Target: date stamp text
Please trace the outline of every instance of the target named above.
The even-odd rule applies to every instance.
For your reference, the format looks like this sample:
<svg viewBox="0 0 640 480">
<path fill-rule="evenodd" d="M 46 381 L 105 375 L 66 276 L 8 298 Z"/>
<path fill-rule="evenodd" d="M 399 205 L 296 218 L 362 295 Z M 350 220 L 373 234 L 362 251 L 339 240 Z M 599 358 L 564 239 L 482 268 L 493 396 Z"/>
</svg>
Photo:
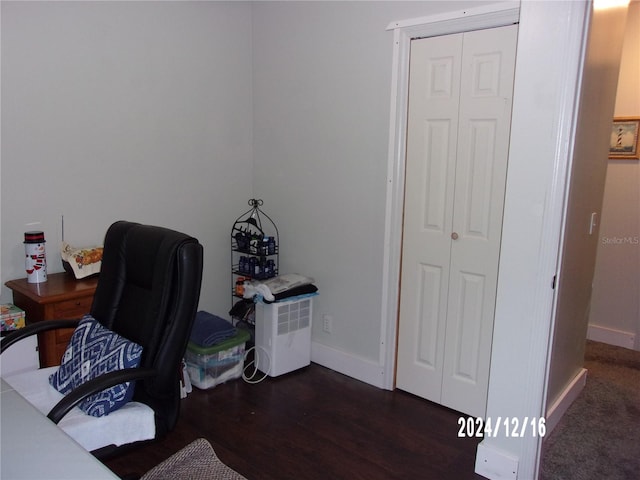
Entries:
<svg viewBox="0 0 640 480">
<path fill-rule="evenodd" d="M 522 418 L 512 417 L 500 417 L 494 418 L 488 417 L 485 419 L 477 417 L 458 417 L 458 438 L 464 438 L 471 437 L 486 438 L 502 436 L 514 438 L 535 437 L 544 437 L 546 433 L 546 421 L 544 417 L 526 417 Z"/>
</svg>

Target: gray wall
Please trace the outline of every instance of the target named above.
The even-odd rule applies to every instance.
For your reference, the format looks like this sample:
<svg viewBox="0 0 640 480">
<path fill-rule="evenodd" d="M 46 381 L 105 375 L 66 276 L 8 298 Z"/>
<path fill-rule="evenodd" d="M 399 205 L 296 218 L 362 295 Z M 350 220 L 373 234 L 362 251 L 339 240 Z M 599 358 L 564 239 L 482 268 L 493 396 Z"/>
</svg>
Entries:
<svg viewBox="0 0 640 480">
<path fill-rule="evenodd" d="M 607 164 L 607 176 L 604 198 L 590 318 L 590 337 L 640 351 L 640 162 L 636 160 L 604 160 Z M 640 1 L 634 0 L 629 6 L 621 66 L 616 99 L 615 117 L 640 117 L 640 21 Z"/>
<path fill-rule="evenodd" d="M 392 62 L 393 32 L 384 30 L 390 22 L 482 5 L 478 2 L 256 2 L 254 9 L 254 138 L 256 194 L 277 218 L 282 238 L 281 270 L 298 272 L 314 277 L 321 291 L 315 303 L 316 310 L 313 337 L 315 342 L 350 355 L 352 360 L 378 364 L 381 350 L 381 329 L 383 254 Z M 326 314 L 333 316 L 332 334 L 323 333 L 320 319 Z"/>
<path fill-rule="evenodd" d="M 65 220 L 65 240 L 79 247 L 100 243 L 109 224 L 120 219 L 156 224 L 185 231 L 199 238 L 206 251 L 201 307 L 224 315 L 230 307 L 229 236 L 232 221 L 247 208 L 246 202 L 252 195 L 252 123 L 251 4 L 239 2 L 2 2 L 2 138 L 1 217 L 2 223 L 1 280 L 24 277 L 23 231 L 36 228 L 46 231 L 49 272 L 60 271 L 61 214 Z M 2 302 L 11 301 L 10 293 L 3 285 Z"/>
<path fill-rule="evenodd" d="M 247 209 L 247 198 L 264 198 L 264 209 L 276 221 L 281 233 L 281 272 L 295 271 L 314 277 L 322 293 L 316 302 L 314 341 L 348 354 L 358 362 L 380 363 L 382 267 L 393 33 L 385 30 L 389 22 L 481 5 L 476 1 L 448 2 L 2 2 L 2 89 L 1 282 L 24 276 L 22 232 L 37 228 L 46 231 L 49 272 L 60 271 L 61 216 L 65 221 L 65 240 L 79 247 L 100 243 L 109 224 L 121 218 L 166 226 L 196 235 L 205 246 L 205 268 L 201 307 L 224 316 L 229 308 L 229 230 L 234 219 Z M 333 315 L 333 333 L 328 336 L 319 329 L 321 314 Z M 2 301 L 10 301 L 10 292 L 2 286 Z"/>
<path fill-rule="evenodd" d="M 1 249 L 2 282 L 23 276 L 23 231 L 42 228 L 46 234 L 49 272 L 60 271 L 61 216 L 65 222 L 65 240 L 78 247 L 101 243 L 107 226 L 118 218 L 162 225 L 192 233 L 205 245 L 205 268 L 201 307 L 223 316 L 229 310 L 229 230 L 234 219 L 248 208 L 245 201 L 253 196 L 265 199 L 264 207 L 281 229 L 281 272 L 295 271 L 315 277 L 321 292 L 316 305 L 314 340 L 376 364 L 380 354 L 382 261 L 393 32 L 385 31 L 389 22 L 479 5 L 468 2 L 100 2 L 2 2 L 2 118 Z M 323 312 L 335 317 L 331 336 L 317 328 Z M 10 301 L 10 292 L 2 286 L 2 301 Z"/>
</svg>

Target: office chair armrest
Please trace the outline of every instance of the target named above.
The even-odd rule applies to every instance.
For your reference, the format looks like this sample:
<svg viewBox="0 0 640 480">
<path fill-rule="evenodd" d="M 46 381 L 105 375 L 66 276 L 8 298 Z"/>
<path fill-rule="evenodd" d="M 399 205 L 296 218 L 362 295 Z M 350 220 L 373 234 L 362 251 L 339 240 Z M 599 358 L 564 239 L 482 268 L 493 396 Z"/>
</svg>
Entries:
<svg viewBox="0 0 640 480">
<path fill-rule="evenodd" d="M 12 345 L 23 339 L 35 334 L 57 329 L 66 328 L 76 328 L 80 320 L 79 318 L 74 320 L 50 320 L 37 322 L 12 332 L 4 338 L 0 344 L 0 354 L 1 354 Z"/>
<path fill-rule="evenodd" d="M 150 368 L 130 368 L 107 373 L 86 382 L 70 392 L 53 407 L 47 416 L 51 420 L 56 424 L 74 407 L 84 399 L 89 396 L 116 385 L 127 382 L 150 377 L 157 375 L 157 370 Z"/>
</svg>

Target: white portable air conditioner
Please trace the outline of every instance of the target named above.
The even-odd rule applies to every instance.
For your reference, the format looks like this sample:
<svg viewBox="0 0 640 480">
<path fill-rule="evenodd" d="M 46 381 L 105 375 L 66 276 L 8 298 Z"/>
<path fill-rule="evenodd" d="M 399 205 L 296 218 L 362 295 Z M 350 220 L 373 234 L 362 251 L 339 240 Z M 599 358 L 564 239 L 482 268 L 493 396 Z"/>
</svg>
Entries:
<svg viewBox="0 0 640 480">
<path fill-rule="evenodd" d="M 270 304 L 256 303 L 255 332 L 255 344 L 256 366 L 259 370 L 272 377 L 278 376 L 306 366 L 310 364 L 311 348 L 312 296 L 304 298 L 278 302 Z"/>
</svg>

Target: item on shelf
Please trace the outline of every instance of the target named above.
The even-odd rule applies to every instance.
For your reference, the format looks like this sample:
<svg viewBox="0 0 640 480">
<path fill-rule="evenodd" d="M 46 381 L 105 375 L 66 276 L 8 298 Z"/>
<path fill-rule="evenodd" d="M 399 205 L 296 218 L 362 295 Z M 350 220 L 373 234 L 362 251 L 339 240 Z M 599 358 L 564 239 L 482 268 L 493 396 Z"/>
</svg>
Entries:
<svg viewBox="0 0 640 480">
<path fill-rule="evenodd" d="M 232 318 L 245 324 L 251 326 L 255 324 L 255 305 L 252 299 L 239 299 L 233 306 L 229 312 Z"/>
<path fill-rule="evenodd" d="M 295 298 L 300 298 L 314 296 L 318 294 L 318 288 L 313 284 L 307 284 L 296 287 L 290 289 L 277 294 L 273 294 L 274 300 L 272 301 L 268 300 L 265 298 L 263 298 L 263 302 L 267 304 L 275 302 L 286 301 Z"/>
<path fill-rule="evenodd" d="M 295 274 L 287 274 L 269 279 L 264 281 L 255 281 L 244 288 L 244 298 L 251 298 L 258 296 L 265 303 L 271 303 L 298 296 L 314 294 L 318 291 L 317 287 L 313 284 L 314 280 L 313 278 L 293 273 Z"/>
<path fill-rule="evenodd" d="M 250 282 L 245 285 L 243 298 L 247 299 L 251 299 L 257 296 L 259 296 L 270 302 L 274 301 L 275 299 L 273 295 L 270 291 L 268 287 L 264 284 L 260 282 Z"/>
<path fill-rule="evenodd" d="M 295 273 L 284 274 L 263 282 L 273 294 L 279 294 L 295 288 L 315 283 L 314 282 L 314 278 L 308 277 Z"/>
<path fill-rule="evenodd" d="M 235 295 L 238 296 L 242 297 L 244 294 L 244 289 L 245 289 L 244 285 L 245 281 L 244 277 L 240 277 L 236 280 Z"/>
<path fill-rule="evenodd" d="M 237 334 L 237 330 L 229 321 L 205 311 L 197 311 L 190 337 L 190 342 L 200 347 L 211 347 L 223 342 L 233 337 Z"/>
<path fill-rule="evenodd" d="M 65 271 L 74 275 L 77 280 L 99 274 L 101 267 L 103 252 L 103 247 L 98 246 L 92 247 L 76 248 L 63 241 L 61 248 L 61 255 L 63 267 Z"/>
<path fill-rule="evenodd" d="M 30 231 L 24 233 L 25 257 L 25 268 L 27 275 L 27 283 L 41 283 L 47 281 L 47 269 L 44 232 L 40 231 Z"/>
<path fill-rule="evenodd" d="M 2 304 L 0 307 L 0 331 L 11 331 L 25 327 L 25 312 L 21 309 L 12 304 Z"/>
</svg>

